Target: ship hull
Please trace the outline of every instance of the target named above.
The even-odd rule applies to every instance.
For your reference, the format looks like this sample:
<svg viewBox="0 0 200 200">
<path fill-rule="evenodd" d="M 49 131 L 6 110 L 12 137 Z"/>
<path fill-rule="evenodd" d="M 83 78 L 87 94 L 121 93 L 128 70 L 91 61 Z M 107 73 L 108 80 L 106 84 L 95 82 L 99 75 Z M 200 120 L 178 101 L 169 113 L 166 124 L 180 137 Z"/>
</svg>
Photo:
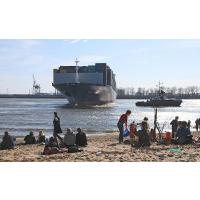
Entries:
<svg viewBox="0 0 200 200">
<path fill-rule="evenodd" d="M 145 101 L 147 102 L 141 101 L 143 102 L 138 102 L 137 101 L 136 106 L 145 107 L 179 107 L 181 105 L 182 101 L 183 100 L 152 100 L 150 101 Z"/>
<path fill-rule="evenodd" d="M 87 84 L 53 84 L 54 87 L 63 94 L 65 95 L 70 104 L 75 105 L 101 105 L 114 102 L 116 98 L 117 95 L 115 90 L 110 86 L 93 85 Z"/>
</svg>

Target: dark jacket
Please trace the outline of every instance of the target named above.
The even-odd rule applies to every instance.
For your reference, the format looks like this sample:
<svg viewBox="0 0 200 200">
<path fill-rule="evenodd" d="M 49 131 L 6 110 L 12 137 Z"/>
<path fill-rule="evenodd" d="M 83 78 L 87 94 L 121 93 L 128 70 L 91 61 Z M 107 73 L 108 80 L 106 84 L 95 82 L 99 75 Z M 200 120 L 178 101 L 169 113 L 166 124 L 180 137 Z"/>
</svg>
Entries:
<svg viewBox="0 0 200 200">
<path fill-rule="evenodd" d="M 172 126 L 172 132 L 177 132 L 178 126 L 178 120 L 174 120 L 176 119 L 172 120 L 173 121 L 169 124 Z"/>
<path fill-rule="evenodd" d="M 138 148 L 139 147 L 143 147 L 150 146 L 150 139 L 147 131 L 143 130 L 138 130 L 140 131 L 137 131 L 136 135 L 137 135 L 139 139 L 138 140 L 138 144 L 136 144 Z"/>
<path fill-rule="evenodd" d="M 60 126 L 60 118 L 59 117 L 55 117 L 53 122 L 54 126 L 54 134 L 57 134 L 62 133 L 62 130 Z"/>
<path fill-rule="evenodd" d="M 76 134 L 76 145 L 81 146 L 86 146 L 87 144 L 87 138 L 85 133 L 84 132 L 80 132 Z"/>
<path fill-rule="evenodd" d="M 8 135 L 6 136 L 4 136 L 2 141 L 0 145 L 0 149 L 5 150 L 6 149 L 10 149 L 14 148 L 14 141 L 12 136 Z"/>
<path fill-rule="evenodd" d="M 36 144 L 36 140 L 34 136 L 30 135 L 28 135 L 24 138 L 25 144 Z"/>
<path fill-rule="evenodd" d="M 178 143 L 179 144 L 187 144 L 192 143 L 192 137 L 190 129 L 186 128 L 182 127 L 184 128 L 179 128 L 176 135 Z"/>
</svg>

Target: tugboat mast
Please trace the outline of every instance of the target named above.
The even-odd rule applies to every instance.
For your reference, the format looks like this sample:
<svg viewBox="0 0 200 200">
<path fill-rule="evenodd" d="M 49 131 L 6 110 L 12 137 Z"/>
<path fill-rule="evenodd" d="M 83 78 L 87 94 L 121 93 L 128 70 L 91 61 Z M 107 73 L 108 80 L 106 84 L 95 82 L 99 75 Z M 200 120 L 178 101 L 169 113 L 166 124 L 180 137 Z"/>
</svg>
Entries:
<svg viewBox="0 0 200 200">
<path fill-rule="evenodd" d="M 164 84 L 159 81 L 158 86 L 157 84 L 158 90 L 159 95 L 163 89 L 162 85 Z"/>
</svg>

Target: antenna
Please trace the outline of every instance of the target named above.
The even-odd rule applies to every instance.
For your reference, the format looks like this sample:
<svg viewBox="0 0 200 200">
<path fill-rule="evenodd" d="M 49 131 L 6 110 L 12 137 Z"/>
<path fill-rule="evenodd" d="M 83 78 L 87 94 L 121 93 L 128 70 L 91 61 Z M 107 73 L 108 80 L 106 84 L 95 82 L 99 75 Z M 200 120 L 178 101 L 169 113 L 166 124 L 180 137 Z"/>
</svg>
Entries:
<svg viewBox="0 0 200 200">
<path fill-rule="evenodd" d="M 162 87 L 163 83 L 159 81 L 157 86 L 160 93 L 160 91 L 164 88 Z"/>
</svg>

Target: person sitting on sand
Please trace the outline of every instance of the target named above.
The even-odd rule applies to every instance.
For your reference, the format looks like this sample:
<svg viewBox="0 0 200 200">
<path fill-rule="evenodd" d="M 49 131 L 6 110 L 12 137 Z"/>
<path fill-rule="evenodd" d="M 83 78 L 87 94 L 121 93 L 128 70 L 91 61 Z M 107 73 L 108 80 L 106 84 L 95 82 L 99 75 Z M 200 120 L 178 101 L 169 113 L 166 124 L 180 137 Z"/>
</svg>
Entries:
<svg viewBox="0 0 200 200">
<path fill-rule="evenodd" d="M 127 110 L 126 113 L 121 115 L 117 125 L 119 130 L 119 142 L 120 144 L 123 143 L 123 138 L 124 140 L 123 136 L 124 130 L 124 124 L 126 129 L 127 127 L 128 129 L 128 118 L 131 114 L 131 111 L 129 110 Z"/>
<path fill-rule="evenodd" d="M 75 146 L 76 142 L 76 136 L 73 132 L 72 129 L 68 128 L 66 134 L 64 136 L 64 143 L 67 148 Z"/>
<path fill-rule="evenodd" d="M 36 144 L 36 139 L 32 131 L 28 134 L 30 135 L 25 136 L 24 140 L 25 142 L 25 144 Z"/>
<path fill-rule="evenodd" d="M 149 133 L 149 136 L 150 142 L 158 142 L 157 137 L 156 139 L 156 134 L 154 130 L 155 129 L 151 129 Z"/>
<path fill-rule="evenodd" d="M 185 121 L 184 120 L 181 124 L 181 126 L 178 130 L 176 136 L 177 138 L 176 139 L 178 144 L 182 145 L 185 144 L 190 144 L 192 143 L 192 139 L 193 135 L 192 137 L 191 132 L 189 129 L 188 127 L 187 129 L 187 122 Z"/>
<path fill-rule="evenodd" d="M 148 131 L 148 125 L 147 123 L 143 121 L 141 124 L 141 130 L 137 131 L 137 135 L 139 139 L 138 140 L 138 141 L 135 145 L 135 147 L 146 147 L 150 146 L 150 143 Z"/>
<path fill-rule="evenodd" d="M 76 135 L 76 145 L 78 146 L 82 146 L 83 147 L 87 146 L 87 138 L 85 133 L 79 128 L 77 130 L 78 133 Z"/>
<path fill-rule="evenodd" d="M 166 145 L 168 145 L 172 143 L 173 141 L 172 142 L 172 137 L 171 132 L 165 132 L 164 136 L 163 137 L 163 143 Z"/>
<path fill-rule="evenodd" d="M 172 127 L 172 138 L 175 138 L 176 137 L 176 133 L 178 128 L 178 121 L 179 117 L 177 115 L 174 120 L 172 120 L 170 124 Z"/>
<path fill-rule="evenodd" d="M 37 140 L 37 144 L 45 144 L 46 140 L 45 136 L 43 131 L 41 131 L 43 130 L 39 131 L 39 134 Z"/>
<path fill-rule="evenodd" d="M 136 140 L 137 125 L 134 120 L 130 125 L 130 132 L 129 137 L 130 135 L 130 142 L 131 146 L 133 146 Z"/>
<path fill-rule="evenodd" d="M 54 118 L 53 123 L 54 127 L 54 131 L 53 135 L 56 143 L 58 144 L 58 142 L 57 137 L 59 139 L 61 143 L 63 143 L 63 139 L 62 138 L 59 134 L 63 132 L 62 131 L 60 124 L 60 118 L 58 116 L 57 112 L 54 112 Z"/>
<path fill-rule="evenodd" d="M 147 124 L 148 131 L 150 128 L 149 123 L 149 119 L 146 117 L 144 117 L 143 122 L 146 122 Z"/>
<path fill-rule="evenodd" d="M 4 133 L 4 135 L 2 141 L 0 145 L 0 148 L 1 150 L 12 149 L 14 148 L 14 140 L 12 136 L 11 137 L 7 131 Z"/>
<path fill-rule="evenodd" d="M 46 144 L 44 148 L 43 155 L 49 155 L 61 153 L 68 151 L 65 149 L 60 149 L 54 138 L 55 137 L 50 137 L 50 140 L 49 138 L 48 144 Z"/>
</svg>

